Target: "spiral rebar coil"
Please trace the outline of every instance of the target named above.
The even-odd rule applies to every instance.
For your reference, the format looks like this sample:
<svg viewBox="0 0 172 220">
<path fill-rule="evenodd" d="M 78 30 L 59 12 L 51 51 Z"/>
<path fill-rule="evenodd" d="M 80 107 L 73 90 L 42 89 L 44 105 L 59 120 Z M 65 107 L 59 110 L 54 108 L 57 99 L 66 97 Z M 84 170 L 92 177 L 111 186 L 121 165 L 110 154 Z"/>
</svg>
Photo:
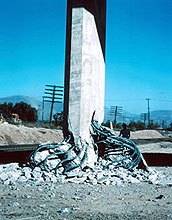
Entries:
<svg viewBox="0 0 172 220">
<path fill-rule="evenodd" d="M 64 168 L 63 173 L 64 174 L 82 165 L 86 159 L 87 155 L 87 143 L 81 140 L 80 141 L 81 145 L 79 146 L 74 144 L 69 143 L 71 139 L 71 136 L 65 139 L 65 140 L 58 144 L 45 144 L 41 145 L 30 155 L 29 160 L 29 165 L 33 168 L 37 166 L 43 167 L 42 168 L 46 171 L 55 171 L 57 174 L 57 170 L 62 167 Z M 38 153 L 42 152 L 43 151 L 48 151 L 48 155 L 44 159 L 39 162 L 35 159 Z M 52 169 L 49 168 L 48 163 L 50 161 L 55 159 L 56 160 L 60 159 L 57 165 Z M 69 148 L 66 150 L 59 149 L 63 146 L 68 144 Z"/>
<path fill-rule="evenodd" d="M 123 167 L 128 169 L 132 169 L 137 166 L 138 166 L 142 158 L 141 154 L 134 142 L 128 139 L 114 135 L 112 130 L 99 125 L 95 120 L 92 120 L 92 123 L 91 123 L 93 131 L 93 136 L 95 143 L 98 147 L 98 152 L 100 157 L 109 161 L 109 163 L 108 164 L 104 166 L 104 169 L 108 168 L 109 166 L 113 165 L 114 168 Z"/>
</svg>

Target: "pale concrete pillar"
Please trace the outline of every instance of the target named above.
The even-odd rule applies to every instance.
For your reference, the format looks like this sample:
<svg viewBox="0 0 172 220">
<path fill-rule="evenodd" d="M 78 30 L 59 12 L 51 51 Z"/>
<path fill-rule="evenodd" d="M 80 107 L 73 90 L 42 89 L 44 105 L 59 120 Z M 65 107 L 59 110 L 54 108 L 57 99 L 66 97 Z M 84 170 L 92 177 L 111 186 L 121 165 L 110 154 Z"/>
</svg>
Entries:
<svg viewBox="0 0 172 220">
<path fill-rule="evenodd" d="M 64 123 L 64 135 L 67 135 L 70 130 L 73 133 L 76 144 L 79 137 L 83 138 L 90 144 L 90 134 L 89 129 L 93 113 L 95 110 L 95 118 L 99 123 L 103 122 L 104 116 L 104 98 L 105 76 L 105 41 L 106 19 L 106 0 L 68 0 L 67 26 L 66 47 L 65 83 Z"/>
</svg>

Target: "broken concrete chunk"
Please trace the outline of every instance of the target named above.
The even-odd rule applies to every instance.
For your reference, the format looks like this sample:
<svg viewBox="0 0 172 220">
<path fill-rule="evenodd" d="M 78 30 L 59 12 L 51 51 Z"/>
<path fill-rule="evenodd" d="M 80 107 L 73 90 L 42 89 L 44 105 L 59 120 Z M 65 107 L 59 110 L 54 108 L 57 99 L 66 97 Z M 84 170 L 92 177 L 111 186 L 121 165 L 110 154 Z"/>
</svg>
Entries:
<svg viewBox="0 0 172 220">
<path fill-rule="evenodd" d="M 1 173 L 0 174 L 0 181 L 4 181 L 8 179 L 8 175 L 4 172 L 3 172 Z"/>
<path fill-rule="evenodd" d="M 12 171 L 20 169 L 19 164 L 17 163 L 9 163 L 11 164 L 7 164 L 3 166 L 6 172 Z"/>
<path fill-rule="evenodd" d="M 35 172 L 41 172 L 41 168 L 39 167 L 35 167 L 32 172 L 32 173 Z"/>
<path fill-rule="evenodd" d="M 75 177 L 76 178 L 71 178 L 67 179 L 67 182 L 74 183 L 78 184 L 82 182 L 83 181 L 79 178 Z"/>
<path fill-rule="evenodd" d="M 52 157 L 51 160 L 47 160 L 47 164 L 46 162 L 47 167 L 50 171 L 56 168 L 56 166 L 60 163 L 58 162 L 62 161 L 55 156 L 54 159 Z"/>
<path fill-rule="evenodd" d="M 131 176 L 127 179 L 129 179 L 129 183 L 135 183 L 136 184 L 141 182 L 138 180 L 138 179 Z"/>
<path fill-rule="evenodd" d="M 157 179 L 157 174 L 153 174 L 148 176 L 148 181 L 153 184 L 156 184 L 158 180 Z"/>
<path fill-rule="evenodd" d="M 97 180 L 97 181 L 99 184 L 103 183 L 108 180 L 108 176 L 103 176 L 103 177 Z"/>
<path fill-rule="evenodd" d="M 26 182 L 27 180 L 28 179 L 24 176 L 20 176 L 18 179 L 18 182 Z"/>
<path fill-rule="evenodd" d="M 4 169 L 4 166 L 2 165 L 0 165 L 0 173 L 2 173 Z"/>
<path fill-rule="evenodd" d="M 19 169 L 16 173 L 16 171 L 12 171 L 8 172 L 8 178 L 9 178 L 11 182 L 16 182 L 19 177 L 20 177 L 22 173 Z"/>
<path fill-rule="evenodd" d="M 57 178 L 57 182 L 63 183 L 66 182 L 66 176 L 62 175 L 59 175 Z"/>
<path fill-rule="evenodd" d="M 67 208 L 63 208 L 63 207 L 57 212 L 64 213 L 68 213 L 70 210 Z"/>
<path fill-rule="evenodd" d="M 35 161 L 39 163 L 45 159 L 49 154 L 49 151 L 47 150 L 41 152 L 37 152 L 35 157 Z"/>
<path fill-rule="evenodd" d="M 43 172 L 42 172 L 40 167 L 35 167 L 33 171 L 32 170 L 32 175 L 35 179 L 39 180 L 42 176 Z"/>
<path fill-rule="evenodd" d="M 22 170 L 26 178 L 29 179 L 31 178 L 31 172 L 32 172 L 31 168 L 27 167 L 24 167 Z"/>
</svg>

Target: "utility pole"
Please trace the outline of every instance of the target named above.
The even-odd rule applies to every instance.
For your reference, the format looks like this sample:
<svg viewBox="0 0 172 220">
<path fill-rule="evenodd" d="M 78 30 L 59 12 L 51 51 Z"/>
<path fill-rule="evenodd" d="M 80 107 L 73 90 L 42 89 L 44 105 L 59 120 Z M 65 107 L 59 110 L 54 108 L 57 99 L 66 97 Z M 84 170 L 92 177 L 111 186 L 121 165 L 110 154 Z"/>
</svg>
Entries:
<svg viewBox="0 0 172 220">
<path fill-rule="evenodd" d="M 52 122 L 52 116 L 54 103 L 55 95 L 55 84 L 53 87 L 52 100 L 51 108 L 50 117 L 50 125 Z"/>
<path fill-rule="evenodd" d="M 167 121 L 163 120 L 162 121 L 162 127 L 163 129 L 167 128 Z"/>
<path fill-rule="evenodd" d="M 114 128 L 116 128 L 117 120 L 117 116 L 121 117 L 122 115 L 122 107 L 120 106 L 111 106 L 110 113 L 110 115 L 114 115 L 115 116 L 114 119 Z"/>
<path fill-rule="evenodd" d="M 115 113 L 114 124 L 114 128 L 116 128 L 117 118 L 117 111 L 118 107 L 116 105 L 115 109 Z"/>
<path fill-rule="evenodd" d="M 150 126 L 150 102 L 149 104 L 150 98 L 145 99 L 147 100 L 148 106 L 148 126 Z"/>
<path fill-rule="evenodd" d="M 144 113 L 144 125 L 146 125 L 146 113 Z"/>
<path fill-rule="evenodd" d="M 111 106 L 110 111 L 110 116 L 114 116 L 116 108 L 116 106 Z M 115 118 L 114 120 L 114 126 L 115 124 Z M 115 129 L 115 126 L 114 127 Z"/>
<path fill-rule="evenodd" d="M 43 108 L 42 112 L 43 112 L 42 116 L 42 120 L 43 120 L 44 110 L 44 103 L 46 102 L 50 102 L 51 104 L 50 119 L 50 125 L 52 122 L 52 118 L 54 103 L 62 103 L 63 95 L 63 86 L 50 85 L 46 85 L 46 87 L 49 87 L 45 89 L 46 91 L 47 92 L 43 92 L 49 96 L 43 96 L 43 104 L 42 108 Z"/>
<path fill-rule="evenodd" d="M 146 113 L 141 113 L 141 120 L 145 121 L 144 122 L 144 125 L 146 125 Z"/>
<path fill-rule="evenodd" d="M 44 121 L 44 98 L 43 96 L 42 107 L 42 121 Z"/>
</svg>

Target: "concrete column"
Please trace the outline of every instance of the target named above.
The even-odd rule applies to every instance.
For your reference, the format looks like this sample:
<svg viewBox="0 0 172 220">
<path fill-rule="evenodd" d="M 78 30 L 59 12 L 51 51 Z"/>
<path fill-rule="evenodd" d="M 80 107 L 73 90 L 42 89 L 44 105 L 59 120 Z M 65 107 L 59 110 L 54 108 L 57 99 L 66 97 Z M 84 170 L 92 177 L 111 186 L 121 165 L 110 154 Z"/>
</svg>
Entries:
<svg viewBox="0 0 172 220">
<path fill-rule="evenodd" d="M 65 83 L 65 92 L 64 115 L 64 135 L 67 135 L 70 130 L 73 133 L 76 144 L 79 137 L 83 138 L 90 144 L 90 134 L 89 129 L 93 113 L 95 110 L 95 118 L 100 124 L 104 118 L 104 101 L 105 67 L 105 46 L 106 2 L 105 0 L 68 0 L 67 26 L 66 47 Z"/>
</svg>

